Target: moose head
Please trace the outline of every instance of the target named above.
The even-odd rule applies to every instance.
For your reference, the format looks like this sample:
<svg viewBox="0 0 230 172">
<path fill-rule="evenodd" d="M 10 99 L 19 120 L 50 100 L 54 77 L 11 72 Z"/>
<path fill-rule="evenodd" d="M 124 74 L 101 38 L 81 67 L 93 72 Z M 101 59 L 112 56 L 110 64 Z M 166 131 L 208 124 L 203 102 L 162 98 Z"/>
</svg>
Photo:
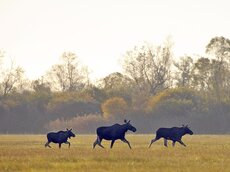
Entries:
<svg viewBox="0 0 230 172">
<path fill-rule="evenodd" d="M 136 128 L 130 124 L 130 119 L 128 122 L 125 118 L 124 122 L 127 127 L 127 131 L 128 130 L 135 132 L 136 132 Z"/>
<path fill-rule="evenodd" d="M 185 134 L 188 134 L 193 135 L 193 132 L 188 125 L 184 125 L 183 123 L 182 127 L 184 130 Z"/>
<path fill-rule="evenodd" d="M 67 130 L 68 136 L 70 140 L 72 138 L 70 137 L 75 137 L 75 135 L 72 131 L 72 127 L 71 129 L 66 128 Z"/>
</svg>

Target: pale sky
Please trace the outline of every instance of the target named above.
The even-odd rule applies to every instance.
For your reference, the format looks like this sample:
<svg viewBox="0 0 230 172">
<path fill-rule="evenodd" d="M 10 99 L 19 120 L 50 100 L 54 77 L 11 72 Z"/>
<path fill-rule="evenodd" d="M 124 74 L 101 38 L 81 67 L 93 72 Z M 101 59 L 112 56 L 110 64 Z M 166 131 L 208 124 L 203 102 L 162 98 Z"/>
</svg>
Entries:
<svg viewBox="0 0 230 172">
<path fill-rule="evenodd" d="M 160 44 L 170 35 L 174 43 L 174 54 L 178 56 L 186 54 L 203 54 L 210 39 L 216 36 L 223 36 L 230 39 L 230 0 L 0 0 L 0 50 L 5 50 L 7 58 L 15 59 L 15 63 L 23 67 L 28 78 L 35 79 L 44 74 L 53 64 L 57 63 L 61 55 L 65 51 L 70 51 L 76 53 L 82 63 L 87 66 L 92 72 L 90 76 L 92 79 L 103 77 L 115 71 L 121 71 L 119 60 L 126 51 L 145 41 L 155 44 Z"/>
</svg>

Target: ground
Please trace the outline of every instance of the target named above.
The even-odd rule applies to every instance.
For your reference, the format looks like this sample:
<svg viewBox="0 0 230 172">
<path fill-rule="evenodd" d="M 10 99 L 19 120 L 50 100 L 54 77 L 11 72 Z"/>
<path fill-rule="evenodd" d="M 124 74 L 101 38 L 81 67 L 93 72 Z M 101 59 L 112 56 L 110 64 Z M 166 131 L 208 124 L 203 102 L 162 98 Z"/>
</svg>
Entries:
<svg viewBox="0 0 230 172">
<path fill-rule="evenodd" d="M 150 149 L 148 147 L 150 140 L 155 136 L 151 135 L 127 135 L 127 139 L 133 148 L 131 151 L 126 144 L 120 141 L 115 142 L 113 149 L 109 149 L 110 142 L 106 141 L 101 142 L 107 149 L 102 149 L 97 146 L 93 151 L 92 145 L 95 140 L 95 135 L 78 135 L 74 138 L 70 139 L 71 147 L 69 150 L 67 145 L 63 144 L 61 149 L 58 149 L 58 144 L 51 144 L 52 148 L 45 148 L 46 136 L 44 135 L 0 135 L 0 172 L 9 171 L 9 172 L 20 171 L 26 172 L 47 171 L 51 171 L 60 172 L 64 171 L 85 172 L 101 172 L 105 171 L 130 172 L 136 171 L 137 172 L 161 171 L 170 172 L 218 172 L 216 171 L 226 172 L 230 172 L 230 135 L 188 135 L 184 136 L 183 140 L 187 147 L 184 147 L 178 144 L 173 148 L 170 141 L 167 148 L 163 146 L 163 139 L 160 140 L 154 143 Z"/>
</svg>

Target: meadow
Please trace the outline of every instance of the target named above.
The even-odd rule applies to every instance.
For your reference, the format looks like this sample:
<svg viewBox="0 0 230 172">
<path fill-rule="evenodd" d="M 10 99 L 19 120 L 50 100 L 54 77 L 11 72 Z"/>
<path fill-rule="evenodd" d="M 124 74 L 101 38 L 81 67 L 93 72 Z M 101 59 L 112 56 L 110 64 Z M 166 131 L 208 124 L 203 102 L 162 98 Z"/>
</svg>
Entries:
<svg viewBox="0 0 230 172">
<path fill-rule="evenodd" d="M 101 142 L 107 148 L 102 150 L 99 146 L 92 150 L 92 144 L 95 140 L 95 135 L 78 135 L 70 140 L 72 148 L 68 149 L 68 145 L 63 144 L 60 150 L 56 144 L 50 144 L 52 148 L 45 148 L 46 136 L 44 135 L 0 135 L 0 172 L 10 171 L 11 172 L 17 171 L 30 172 L 40 172 L 51 171 L 60 172 L 64 171 L 69 172 L 92 172 L 114 171 L 121 172 L 143 172 L 154 171 L 158 172 L 162 171 L 167 172 L 218 172 L 216 171 L 226 172 L 230 171 L 230 135 L 200 135 L 184 136 L 183 140 L 187 147 L 184 147 L 178 144 L 173 148 L 170 142 L 167 148 L 163 146 L 163 139 L 160 140 L 154 143 L 150 149 L 147 148 L 151 139 L 153 138 L 153 135 L 127 135 L 127 140 L 129 140 L 133 150 L 129 149 L 127 144 L 120 141 L 115 142 L 113 149 L 109 149 L 110 142 L 106 141 Z"/>
</svg>

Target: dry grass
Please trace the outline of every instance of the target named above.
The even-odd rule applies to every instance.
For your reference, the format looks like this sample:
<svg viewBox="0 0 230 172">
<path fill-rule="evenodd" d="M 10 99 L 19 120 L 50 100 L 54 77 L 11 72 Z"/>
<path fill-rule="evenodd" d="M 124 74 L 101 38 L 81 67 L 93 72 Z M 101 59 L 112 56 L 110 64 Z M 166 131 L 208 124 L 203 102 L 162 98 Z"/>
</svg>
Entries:
<svg viewBox="0 0 230 172">
<path fill-rule="evenodd" d="M 129 150 L 128 145 L 119 141 L 115 142 L 113 150 L 109 150 L 109 142 L 103 140 L 103 144 L 107 149 L 102 149 L 97 147 L 93 151 L 92 146 L 96 136 L 90 135 L 84 135 L 78 136 L 70 140 L 72 145 L 69 150 L 67 145 L 63 145 L 62 149 L 58 149 L 58 145 L 52 144 L 51 143 L 52 149 L 43 147 L 47 137 L 40 135 L 0 135 L 0 171 L 21 171 L 25 172 L 48 171 L 62 171 L 69 172 L 73 171 L 84 172 L 97 171 L 95 172 L 112 171 L 122 172 L 129 171 L 143 172 L 154 171 L 165 171 L 169 172 L 173 171 L 180 172 L 214 172 L 219 171 L 224 172 L 230 171 L 230 136 L 218 136 L 214 135 L 196 136 L 185 136 L 183 140 L 188 146 L 186 148 L 178 144 L 173 149 L 170 143 L 168 148 L 163 147 L 163 140 L 154 143 L 149 150 L 147 147 L 153 135 L 128 135 L 127 138 L 130 142 L 133 148 L 132 150 Z"/>
</svg>

